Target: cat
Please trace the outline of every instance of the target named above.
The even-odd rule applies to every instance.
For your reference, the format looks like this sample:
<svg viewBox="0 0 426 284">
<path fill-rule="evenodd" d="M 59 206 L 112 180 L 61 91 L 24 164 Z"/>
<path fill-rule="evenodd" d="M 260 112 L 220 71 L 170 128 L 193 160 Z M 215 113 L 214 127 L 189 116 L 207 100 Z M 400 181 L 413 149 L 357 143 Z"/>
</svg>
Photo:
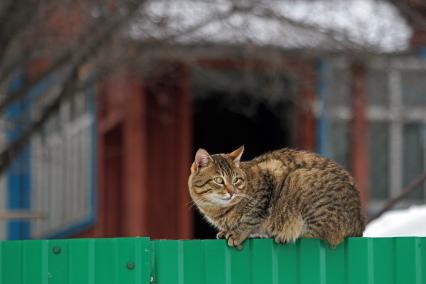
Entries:
<svg viewBox="0 0 426 284">
<path fill-rule="evenodd" d="M 365 226 L 365 219 L 362 213 L 359 195 L 351 175 L 334 161 L 314 153 L 285 148 L 267 153 L 245 162 L 240 160 L 245 147 L 243 146 L 228 154 L 218 154 L 210 155 L 205 149 L 199 149 L 196 153 L 188 181 L 190 195 L 197 208 L 209 222 L 219 230 L 217 238 L 226 238 L 229 246 L 241 248 L 243 241 L 250 237 L 271 237 L 278 243 L 293 242 L 299 238 L 319 238 L 327 242 L 334 248 L 348 236 L 362 236 Z"/>
</svg>

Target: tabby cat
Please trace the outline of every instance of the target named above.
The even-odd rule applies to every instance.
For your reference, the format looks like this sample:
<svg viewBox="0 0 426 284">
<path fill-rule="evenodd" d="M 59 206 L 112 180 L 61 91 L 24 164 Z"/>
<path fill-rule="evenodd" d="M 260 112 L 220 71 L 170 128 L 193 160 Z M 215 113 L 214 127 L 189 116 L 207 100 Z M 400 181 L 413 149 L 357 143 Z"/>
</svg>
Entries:
<svg viewBox="0 0 426 284">
<path fill-rule="evenodd" d="M 196 153 L 188 181 L 189 191 L 193 201 L 207 220 L 219 230 L 217 237 L 228 239 L 228 245 L 240 248 L 247 237 L 273 237 L 277 243 L 292 242 L 301 237 L 310 238 L 318 238 L 327 241 L 333 248 L 349 236 L 362 236 L 365 224 L 361 209 L 359 195 L 355 187 L 354 181 L 350 174 L 335 162 L 311 152 L 294 150 L 285 148 L 264 154 L 250 161 L 244 162 L 240 161 L 244 148 L 243 146 L 228 154 L 218 154 L 210 155 L 205 149 L 199 149 Z"/>
</svg>

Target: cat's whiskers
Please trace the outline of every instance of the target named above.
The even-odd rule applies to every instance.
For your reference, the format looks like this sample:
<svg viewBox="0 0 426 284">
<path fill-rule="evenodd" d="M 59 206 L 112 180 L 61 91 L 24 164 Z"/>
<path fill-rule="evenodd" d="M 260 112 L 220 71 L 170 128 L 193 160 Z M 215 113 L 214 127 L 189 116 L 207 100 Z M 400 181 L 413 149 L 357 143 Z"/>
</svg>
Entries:
<svg viewBox="0 0 426 284">
<path fill-rule="evenodd" d="M 186 206 L 189 210 L 190 209 L 196 206 L 195 202 L 192 200 L 188 202 L 185 204 L 185 208 Z"/>
</svg>

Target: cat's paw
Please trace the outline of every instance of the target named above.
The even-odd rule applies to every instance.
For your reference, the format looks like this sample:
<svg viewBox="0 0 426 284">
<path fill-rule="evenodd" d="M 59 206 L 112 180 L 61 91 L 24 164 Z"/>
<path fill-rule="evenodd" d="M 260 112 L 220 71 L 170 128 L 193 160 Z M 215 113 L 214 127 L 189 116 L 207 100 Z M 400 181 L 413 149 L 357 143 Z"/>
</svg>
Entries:
<svg viewBox="0 0 426 284">
<path fill-rule="evenodd" d="M 225 238 L 226 234 L 226 232 L 224 231 L 219 231 L 216 236 L 217 239 L 221 239 Z"/>
<path fill-rule="evenodd" d="M 297 238 L 296 236 L 289 236 L 285 234 L 280 234 L 274 237 L 274 239 L 275 243 L 280 244 L 288 244 L 296 242 Z"/>
<path fill-rule="evenodd" d="M 237 248 L 238 250 L 242 249 L 242 243 L 243 243 L 245 239 L 244 235 L 240 234 L 236 234 L 235 232 L 227 232 L 225 236 L 228 241 L 228 246 Z"/>
<path fill-rule="evenodd" d="M 281 238 L 279 237 L 275 237 L 274 240 L 276 244 L 286 244 L 290 242 L 286 239 Z"/>
</svg>

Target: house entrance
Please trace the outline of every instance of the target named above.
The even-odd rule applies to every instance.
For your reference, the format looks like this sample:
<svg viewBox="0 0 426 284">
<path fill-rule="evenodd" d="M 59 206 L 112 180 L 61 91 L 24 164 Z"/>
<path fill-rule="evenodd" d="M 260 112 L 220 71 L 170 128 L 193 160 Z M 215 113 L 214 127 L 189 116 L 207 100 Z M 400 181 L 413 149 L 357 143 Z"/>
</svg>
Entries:
<svg viewBox="0 0 426 284">
<path fill-rule="evenodd" d="M 219 153 L 230 152 L 242 145 L 246 145 L 242 159 L 246 160 L 268 151 L 284 147 L 289 147 L 293 145 L 293 138 L 290 130 L 292 113 L 292 105 L 287 98 L 289 88 L 286 80 L 273 81 L 268 83 L 278 85 L 273 89 L 267 88 L 271 86 L 262 85 L 267 79 L 251 81 L 249 86 L 237 85 L 243 80 L 236 78 L 232 79 L 221 89 L 205 81 L 213 82 L 204 74 L 204 78 L 198 78 L 199 80 L 193 82 L 192 90 L 193 94 L 193 154 L 199 148 L 204 148 L 210 153 Z M 194 207 L 193 212 L 193 238 L 215 238 L 216 230 L 211 227 Z M 226 83 L 228 79 L 215 75 L 217 80 L 223 80 L 222 83 Z M 262 79 L 262 75 L 256 77 Z"/>
</svg>

